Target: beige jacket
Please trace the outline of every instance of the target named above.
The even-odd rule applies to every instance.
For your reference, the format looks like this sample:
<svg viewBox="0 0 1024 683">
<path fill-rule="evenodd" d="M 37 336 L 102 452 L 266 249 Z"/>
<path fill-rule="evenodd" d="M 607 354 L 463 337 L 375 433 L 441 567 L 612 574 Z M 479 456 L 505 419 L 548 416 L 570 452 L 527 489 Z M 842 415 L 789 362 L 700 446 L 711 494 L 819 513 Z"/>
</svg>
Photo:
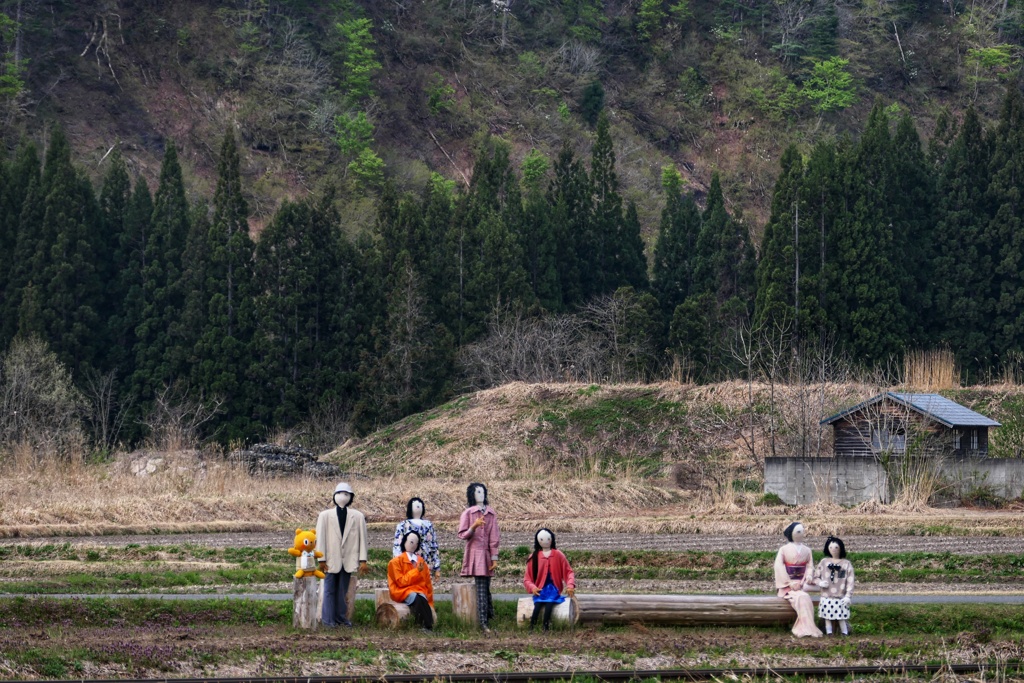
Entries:
<svg viewBox="0 0 1024 683">
<path fill-rule="evenodd" d="M 349 507 L 347 511 L 345 535 L 341 535 L 335 506 L 319 513 L 316 526 L 316 541 L 315 550 L 323 553 L 323 559 L 327 564 L 327 573 L 337 573 L 343 570 L 348 573 L 353 573 L 358 569 L 359 563 L 367 561 L 367 529 L 364 515 L 359 511 Z"/>
</svg>

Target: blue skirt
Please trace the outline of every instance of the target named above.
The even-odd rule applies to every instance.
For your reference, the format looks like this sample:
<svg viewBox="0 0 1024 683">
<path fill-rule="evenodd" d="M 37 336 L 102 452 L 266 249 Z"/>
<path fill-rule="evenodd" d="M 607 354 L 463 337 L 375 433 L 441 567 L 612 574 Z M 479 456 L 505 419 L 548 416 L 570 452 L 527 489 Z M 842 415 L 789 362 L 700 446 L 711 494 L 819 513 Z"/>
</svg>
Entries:
<svg viewBox="0 0 1024 683">
<path fill-rule="evenodd" d="M 533 597 L 534 603 L 548 603 L 561 604 L 566 599 L 560 593 L 549 575 L 545 584 L 542 589 L 540 594 Z"/>
</svg>

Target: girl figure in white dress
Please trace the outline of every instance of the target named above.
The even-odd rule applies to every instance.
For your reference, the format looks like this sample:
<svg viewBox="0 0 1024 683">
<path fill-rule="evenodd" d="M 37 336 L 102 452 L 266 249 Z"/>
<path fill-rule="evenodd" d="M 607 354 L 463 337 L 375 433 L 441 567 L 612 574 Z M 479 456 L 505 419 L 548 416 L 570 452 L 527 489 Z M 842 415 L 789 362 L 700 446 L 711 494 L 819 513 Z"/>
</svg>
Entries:
<svg viewBox="0 0 1024 683">
<path fill-rule="evenodd" d="M 854 571 L 851 563 L 846 557 L 845 545 L 840 538 L 829 536 L 824 545 L 825 556 L 819 563 L 815 572 L 817 584 L 821 589 L 821 595 L 819 603 L 819 617 L 824 620 L 826 634 L 833 635 L 833 622 L 838 621 L 841 634 L 845 636 L 849 635 L 850 604 L 854 585 Z"/>
<path fill-rule="evenodd" d="M 402 553 L 402 539 L 410 532 L 414 532 L 421 538 L 420 551 L 435 581 L 439 578 L 441 562 L 436 533 L 431 521 L 425 519 L 425 505 L 422 499 L 418 497 L 413 497 L 407 503 L 407 518 L 396 525 L 392 556 L 396 557 Z"/>
</svg>

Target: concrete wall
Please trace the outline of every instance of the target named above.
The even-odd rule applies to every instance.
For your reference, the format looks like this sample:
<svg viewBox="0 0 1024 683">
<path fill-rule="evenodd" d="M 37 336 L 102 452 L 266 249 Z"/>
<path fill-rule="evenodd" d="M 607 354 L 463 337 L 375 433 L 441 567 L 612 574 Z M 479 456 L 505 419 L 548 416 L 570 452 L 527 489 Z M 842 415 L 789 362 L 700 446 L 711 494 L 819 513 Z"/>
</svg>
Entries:
<svg viewBox="0 0 1024 683">
<path fill-rule="evenodd" d="M 831 458 L 765 458 L 765 493 L 774 493 L 788 504 L 808 504 L 819 500 L 844 505 L 854 505 L 868 501 L 890 502 L 892 487 L 882 465 L 872 457 L 840 457 Z M 942 460 L 940 467 L 943 477 L 957 496 L 976 487 L 988 487 L 994 495 L 1007 499 L 1020 497 L 1024 488 L 1024 459 L 955 458 Z M 890 462 L 890 469 L 898 469 L 900 462 Z"/>
</svg>

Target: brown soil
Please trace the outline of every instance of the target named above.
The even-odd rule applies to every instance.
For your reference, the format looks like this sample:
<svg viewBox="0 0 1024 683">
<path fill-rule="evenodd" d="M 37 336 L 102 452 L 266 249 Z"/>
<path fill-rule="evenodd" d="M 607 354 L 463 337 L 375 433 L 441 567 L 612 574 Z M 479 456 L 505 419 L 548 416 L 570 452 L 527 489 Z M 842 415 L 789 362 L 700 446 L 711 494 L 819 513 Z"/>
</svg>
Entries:
<svg viewBox="0 0 1024 683">
<path fill-rule="evenodd" d="M 611 670 L 626 669 L 808 666 L 836 664 L 869 665 L 909 663 L 908 658 L 886 653 L 919 647 L 923 658 L 953 663 L 1020 659 L 1024 651 L 1020 642 L 986 642 L 968 631 L 946 639 L 926 637 L 851 637 L 845 656 L 828 655 L 835 638 L 795 640 L 784 628 L 741 632 L 727 629 L 652 629 L 636 626 L 610 632 L 593 629 L 547 633 L 495 633 L 463 640 L 415 631 L 373 634 L 359 629 L 298 634 L 284 627 L 239 626 L 235 627 L 161 627 L 129 633 L 109 628 L 62 628 L 31 634 L 35 647 L 56 651 L 136 652 L 140 666 L 83 661 L 82 676 L 91 678 L 142 675 L 150 677 L 383 674 L 388 673 Z M 0 659 L 0 673 L 34 679 L 40 676 L 32 667 Z M 0 649 L 8 652 L 23 647 L 26 634 L 0 629 Z M 324 660 L 324 652 L 333 652 L 332 659 Z"/>
</svg>

